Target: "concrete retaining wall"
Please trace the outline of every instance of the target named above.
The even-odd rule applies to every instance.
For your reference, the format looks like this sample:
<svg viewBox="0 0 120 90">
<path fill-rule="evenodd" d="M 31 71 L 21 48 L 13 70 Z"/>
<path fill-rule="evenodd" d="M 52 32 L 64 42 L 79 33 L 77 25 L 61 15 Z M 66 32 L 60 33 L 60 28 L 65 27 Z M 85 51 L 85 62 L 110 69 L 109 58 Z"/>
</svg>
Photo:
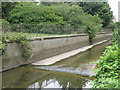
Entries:
<svg viewBox="0 0 120 90">
<path fill-rule="evenodd" d="M 29 44 L 31 45 L 32 49 L 29 53 L 30 53 L 30 57 L 28 58 L 23 58 L 22 55 L 22 51 L 19 45 L 15 43 L 8 43 L 7 47 L 6 54 L 2 55 L 4 56 L 1 56 L 0 57 L 2 57 L 2 66 L 3 71 L 6 70 L 17 67 L 21 65 L 27 64 L 42 60 L 43 59 L 53 56 L 60 54 L 64 52 L 70 51 L 75 49 L 89 45 L 88 35 L 84 34 L 84 35 L 83 34 L 79 35 L 64 36 L 48 37 L 44 38 L 44 40 L 36 40 L 38 39 L 30 41 Z M 110 39 L 112 35 L 113 34 L 107 34 L 103 33 L 105 34 L 100 34 L 95 37 L 97 38 L 95 38 L 93 43 L 95 43 L 103 40 Z"/>
</svg>

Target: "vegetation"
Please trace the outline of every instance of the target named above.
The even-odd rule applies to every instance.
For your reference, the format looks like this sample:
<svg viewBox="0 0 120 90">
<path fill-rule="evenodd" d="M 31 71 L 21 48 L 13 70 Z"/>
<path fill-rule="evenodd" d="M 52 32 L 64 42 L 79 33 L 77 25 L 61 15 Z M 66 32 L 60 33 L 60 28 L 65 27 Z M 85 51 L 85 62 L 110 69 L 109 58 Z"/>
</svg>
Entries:
<svg viewBox="0 0 120 90">
<path fill-rule="evenodd" d="M 88 33 L 89 37 L 90 44 L 92 44 L 92 42 L 96 35 L 96 33 L 101 31 L 102 27 L 108 27 L 115 28 L 113 35 L 113 39 L 112 46 L 108 46 L 107 48 L 101 57 L 101 59 L 97 64 L 99 68 L 97 70 L 96 80 L 94 80 L 94 88 L 118 88 L 119 84 L 120 64 L 120 23 L 115 24 L 112 22 L 113 16 L 109 6 L 106 2 L 92 2 L 68 3 L 42 3 L 39 5 L 33 2 L 22 2 L 18 3 L 18 2 L 13 3 L 7 2 L 3 2 L 2 5 L 2 11 L 3 19 L 0 19 L 0 22 L 2 22 L 2 30 L 3 35 L 0 36 L 0 53 L 4 54 L 7 46 L 7 44 L 6 40 L 8 39 L 12 42 L 18 43 L 21 47 L 23 50 L 23 56 L 28 58 L 29 54 L 29 50 L 31 49 L 26 38 L 39 36 L 58 35 L 71 34 Z"/>
<path fill-rule="evenodd" d="M 3 55 L 5 52 L 5 50 L 7 46 L 7 41 L 5 40 L 10 40 L 12 42 L 18 43 L 20 46 L 23 52 L 22 51 L 23 57 L 28 57 L 29 55 L 29 50 L 31 49 L 29 43 L 28 45 L 28 41 L 25 35 L 19 34 L 12 36 L 10 36 L 5 33 L 3 33 L 3 34 L 0 38 L 1 38 L 0 49 L 0 53 Z"/>
<path fill-rule="evenodd" d="M 0 19 L 0 22 L 2 22 L 2 32 L 6 32 L 10 31 L 10 27 L 9 22 L 4 19 Z"/>
<path fill-rule="evenodd" d="M 89 14 L 93 15 L 91 16 L 98 15 L 98 17 L 100 17 L 103 22 L 103 23 L 107 23 L 104 25 L 109 25 L 112 19 L 112 11 L 111 13 L 110 8 L 108 4 L 109 3 L 103 2 L 82 2 L 75 4 L 77 3 L 43 3 L 39 5 L 35 4 L 37 3 L 29 2 L 20 3 L 16 2 L 13 3 L 9 2 L 3 2 L 2 5 L 3 13 L 2 11 L 3 17 L 3 18 L 10 22 L 14 23 L 18 22 L 17 23 L 23 22 L 30 23 L 30 21 L 32 21 L 31 23 L 39 24 L 40 23 L 45 23 L 63 24 L 70 24 L 74 23 L 74 26 L 76 22 L 79 22 L 81 24 L 77 18 L 81 19 L 83 19 L 79 17 L 84 13 L 84 12 L 88 14 Z M 75 22 L 73 22 L 69 21 L 71 20 Z M 17 18 L 12 18 L 15 17 Z M 26 16 L 27 15 L 29 16 Z M 75 17 L 76 16 L 78 17 Z M 27 18 L 28 17 L 30 18 Z"/>
<path fill-rule="evenodd" d="M 120 27 L 119 25 L 117 25 L 114 32 L 113 37 L 114 35 L 113 39 L 113 43 L 112 46 L 108 46 L 107 48 L 103 54 L 103 56 L 101 56 L 101 59 L 97 64 L 99 68 L 97 70 L 96 80 L 94 82 L 94 88 L 119 88 L 120 84 L 119 85 L 120 76 L 119 78 L 120 72 L 120 50 L 119 43 L 120 37 L 120 33 L 117 33 L 120 31 L 118 31 Z"/>
<path fill-rule="evenodd" d="M 0 36 L 0 54 L 4 54 L 5 53 L 6 45 L 7 47 L 6 37 L 2 35 L 4 34 L 2 33 Z M 9 25 L 9 22 L 3 19 L 0 19 L 0 22 L 2 22 L 2 27 L 3 31 L 0 32 L 7 32 L 10 28 Z"/>
<path fill-rule="evenodd" d="M 89 14 L 93 15 L 97 15 L 102 21 L 103 27 L 107 27 L 112 21 L 113 18 L 112 11 L 110 11 L 110 8 L 108 3 L 106 2 L 79 2 L 78 5 L 82 7 L 83 11 Z"/>
<path fill-rule="evenodd" d="M 40 5 L 36 5 L 36 3 L 30 2 L 19 3 L 15 4 L 14 8 L 12 8 L 9 12 L 9 17 L 6 17 L 9 22 L 10 22 L 11 30 L 12 31 L 16 32 L 31 33 L 36 33 L 53 34 L 72 34 L 87 33 L 89 34 L 89 38 L 90 42 L 91 43 L 93 39 L 96 35 L 96 32 L 101 29 L 102 25 L 102 20 L 96 15 L 92 15 L 85 13 L 84 12 L 80 6 L 76 4 L 63 3 L 47 5 L 42 4 Z"/>
<path fill-rule="evenodd" d="M 7 43 L 5 37 L 3 36 L 4 37 L 0 36 L 0 54 L 4 54 L 5 52 L 6 46 L 7 48 Z"/>
<path fill-rule="evenodd" d="M 98 68 L 97 72 L 98 71 L 97 75 L 96 76 L 97 79 L 93 82 L 95 82 L 94 84 L 94 88 L 118 88 L 119 86 L 119 81 L 120 67 L 120 57 L 118 53 L 118 46 L 116 45 L 111 46 L 107 47 L 107 48 L 102 57 L 101 58 L 101 59 L 98 64 L 97 64 L 99 68 Z"/>
<path fill-rule="evenodd" d="M 23 57 L 28 57 L 29 55 L 29 51 L 31 48 L 28 43 L 28 41 L 26 37 L 24 36 L 19 35 L 16 37 L 14 37 L 14 42 L 18 43 L 21 47 L 23 52 L 22 55 L 23 53 Z"/>
<path fill-rule="evenodd" d="M 37 33 L 41 34 L 39 33 L 44 34 L 74 34 L 85 33 L 85 28 L 84 28 L 80 26 L 72 26 L 64 25 L 66 26 L 62 25 L 59 25 L 47 24 L 42 25 L 38 24 L 40 25 L 32 24 L 13 24 L 9 25 L 11 26 L 11 31 L 14 32 L 12 31 L 16 32 L 29 33 Z"/>
<path fill-rule="evenodd" d="M 88 16 L 84 18 L 84 24 L 86 28 L 86 31 L 89 35 L 89 39 L 91 45 L 92 43 L 92 42 L 95 37 L 97 32 L 101 31 L 102 26 L 101 22 L 102 22 L 100 18 L 96 16 L 86 15 Z"/>
<path fill-rule="evenodd" d="M 4 19 L 1 19 L 1 20 L 3 24 L 3 31 L 6 38 L 16 42 L 18 43 L 18 41 L 22 41 L 27 42 L 27 41 L 25 38 L 33 36 L 41 36 L 40 34 L 44 35 L 53 34 L 51 35 L 67 34 L 71 34 L 88 33 L 89 37 L 90 44 L 92 44 L 92 42 L 95 37 L 97 32 L 101 30 L 103 24 L 105 26 L 109 24 L 111 20 L 111 11 L 110 13 L 108 4 L 102 3 L 59 3 L 42 3 L 39 5 L 38 5 L 34 2 L 16 2 L 12 3 L 8 2 L 3 2 L 2 5 L 3 12 L 2 13 Z M 87 7 L 85 6 L 88 6 L 92 10 L 87 12 Z M 95 10 L 93 9 L 97 9 L 98 10 L 93 13 L 90 13 Z M 21 46 L 23 46 L 23 42 L 20 42 Z M 104 16 L 100 15 L 104 13 L 106 13 Z M 1 44 L 5 46 L 1 46 L 1 47 L 5 47 L 6 46 L 3 44 Z M 28 33 L 32 33 L 33 34 L 28 34 Z M 93 5 L 94 7 L 90 6 Z M 99 7 L 96 6 L 99 5 Z M 16 36 L 13 35 L 16 34 Z M 24 45 L 27 46 L 27 45 L 28 44 Z M 15 33 L 17 32 L 18 34 Z M 38 34 L 35 33 L 40 33 Z M 84 4 L 84 8 L 83 6 Z M 99 8 L 100 6 L 100 10 Z M 23 37 L 24 35 L 24 39 Z"/>
<path fill-rule="evenodd" d="M 12 2 L 2 2 L 2 6 L 1 4 L 2 8 L 2 18 L 8 21 L 9 16 L 9 12 L 13 10 L 12 9 L 19 3 L 15 2 L 14 3 Z"/>
<path fill-rule="evenodd" d="M 23 50 L 22 49 L 23 53 L 24 58 L 25 57 L 29 56 L 28 50 L 29 52 L 30 48 L 30 45 L 29 47 L 28 42 L 26 37 L 23 33 L 23 35 L 18 33 L 16 34 L 11 35 L 13 34 L 8 34 L 11 32 L 9 32 L 11 28 L 8 21 L 4 20 L 5 19 L 0 19 L 0 22 L 2 22 L 2 35 L 0 35 L 0 54 L 2 54 L 2 56 L 5 52 L 6 47 L 7 49 L 7 41 L 5 40 L 10 40 L 11 42 L 15 42 L 19 44 Z"/>
<path fill-rule="evenodd" d="M 21 35 L 21 36 L 26 36 L 26 38 L 32 38 L 32 37 L 62 36 L 62 35 L 70 35 L 70 34 L 40 34 L 40 33 L 22 33 L 22 32 L 18 33 L 17 32 L 7 32 L 7 33 L 5 33 L 10 38 L 14 37 L 15 36 Z M 72 35 L 72 34 L 71 35 Z"/>
</svg>

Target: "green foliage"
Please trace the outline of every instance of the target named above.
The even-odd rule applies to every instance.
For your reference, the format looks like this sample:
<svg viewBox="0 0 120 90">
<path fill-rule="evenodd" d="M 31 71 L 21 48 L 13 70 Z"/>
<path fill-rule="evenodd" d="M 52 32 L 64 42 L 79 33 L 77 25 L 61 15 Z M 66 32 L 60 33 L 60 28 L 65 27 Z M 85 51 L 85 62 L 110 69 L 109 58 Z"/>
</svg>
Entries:
<svg viewBox="0 0 120 90">
<path fill-rule="evenodd" d="M 64 25 L 60 25 L 48 24 L 50 25 L 46 24 L 41 25 L 31 24 L 12 24 L 11 27 L 11 31 L 17 32 L 30 33 L 37 33 L 41 34 L 39 33 L 46 34 L 71 34 L 76 33 L 76 34 L 80 33 L 84 33 L 85 31 L 85 29 L 81 26 L 74 26 Z"/>
<path fill-rule="evenodd" d="M 26 2 L 28 3 L 20 3 L 10 12 L 9 21 L 9 22 L 13 23 L 11 25 L 11 30 L 14 31 L 20 32 L 33 33 L 37 33 L 54 34 L 66 34 L 79 33 L 84 30 L 83 27 L 80 26 L 82 25 L 81 22 L 82 22 L 80 17 L 81 17 L 82 10 L 78 8 L 80 7 L 79 6 L 73 5 L 71 6 L 67 4 L 63 4 L 47 6 L 43 5 L 37 5 L 34 3 L 30 3 Z"/>
<path fill-rule="evenodd" d="M 86 31 L 89 35 L 89 39 L 91 45 L 92 43 L 92 42 L 95 37 L 97 32 L 101 30 L 102 26 L 101 22 L 102 22 L 100 18 L 96 16 L 88 15 L 87 14 L 84 18 L 84 21 L 83 22 L 86 27 L 87 31 Z"/>
<path fill-rule="evenodd" d="M 45 34 L 33 33 L 25 33 L 19 32 L 21 33 L 15 32 L 10 32 L 6 33 L 9 38 L 12 37 L 16 36 L 22 34 L 20 35 L 26 36 L 26 38 L 39 37 L 54 36 L 59 36 L 66 35 L 68 34 Z"/>
<path fill-rule="evenodd" d="M 10 30 L 10 27 L 9 22 L 4 19 L 0 19 L 0 23 L 2 23 L 2 32 L 6 32 Z"/>
<path fill-rule="evenodd" d="M 112 22 L 106 27 L 108 28 L 115 29 L 116 25 L 114 22 Z"/>
<path fill-rule="evenodd" d="M 28 43 L 28 41 L 26 37 L 20 34 L 19 36 L 18 34 L 17 38 L 16 36 L 14 42 L 18 43 L 21 47 L 22 48 L 23 56 L 24 57 L 28 57 L 29 55 L 29 50 L 31 49 Z"/>
<path fill-rule="evenodd" d="M 9 12 L 9 17 L 8 19 L 11 24 L 11 31 L 21 32 L 28 33 L 37 33 L 54 34 L 70 34 L 77 33 L 75 34 L 83 33 L 87 32 L 89 35 L 89 39 L 91 44 L 94 37 L 95 37 L 97 32 L 101 29 L 102 25 L 102 21 L 99 17 L 99 14 L 89 15 L 91 14 L 84 13 L 84 12 L 80 6 L 74 3 L 73 4 L 69 3 L 63 3 L 55 4 L 57 3 L 52 3 L 48 5 L 48 3 L 44 4 L 37 5 L 36 3 L 30 2 L 24 2 L 20 3 L 17 3 L 13 9 Z M 97 2 L 95 5 L 96 6 Z M 86 26 L 86 31 L 85 29 Z"/>
<path fill-rule="evenodd" d="M 117 26 L 114 30 L 113 35 L 113 42 L 116 44 L 118 44 L 120 37 L 120 33 L 119 35 L 118 31 L 119 30 Z"/>
<path fill-rule="evenodd" d="M 113 35 L 113 40 L 112 44 L 113 44 L 112 46 L 108 46 L 104 53 L 103 52 L 103 56 L 101 56 L 101 59 L 97 64 L 99 68 L 97 70 L 96 80 L 94 82 L 94 88 L 119 88 L 120 83 L 119 85 L 120 76 L 119 78 L 120 72 L 120 48 L 119 44 L 120 36 L 119 29 L 120 27 L 118 23 L 115 25 L 115 27 Z"/>
<path fill-rule="evenodd" d="M 55 13 L 57 15 L 63 17 L 63 21 L 65 21 L 67 25 L 74 26 L 82 26 L 82 22 L 83 18 L 82 17 L 84 13 L 82 9 L 82 7 L 81 9 L 78 5 L 72 4 L 72 5 L 65 3 L 61 3 L 63 4 L 59 4 L 51 5 L 50 7 Z"/>
<path fill-rule="evenodd" d="M 119 83 L 120 79 L 119 74 L 120 76 L 120 45 L 119 47 L 120 43 L 120 33 L 119 28 L 120 30 L 120 25 L 118 22 L 117 24 L 116 22 L 114 31 L 113 35 L 113 39 L 112 46 L 108 46 L 104 53 L 103 52 L 103 56 L 100 57 L 101 60 L 97 63 L 98 67 L 97 71 L 96 80 L 94 80 L 94 88 L 119 88 L 120 84 Z"/>
<path fill-rule="evenodd" d="M 98 15 L 98 16 L 102 21 L 103 27 L 107 27 L 111 22 L 113 18 L 112 11 L 110 11 L 110 7 L 108 3 L 106 2 L 81 2 L 77 4 L 82 7 L 84 11 L 85 12 L 92 15 Z"/>
<path fill-rule="evenodd" d="M 97 64 L 99 68 L 96 70 L 98 71 L 96 76 L 96 80 L 94 82 L 94 88 L 117 88 L 119 87 L 119 83 L 120 77 L 119 79 L 120 69 L 120 56 L 118 52 L 119 52 L 118 45 L 114 45 L 112 46 L 108 46 L 104 53 L 103 52 L 103 56 L 101 56 L 101 59 Z"/>
<path fill-rule="evenodd" d="M 10 13 L 9 20 L 11 23 L 16 23 L 31 24 L 29 23 L 34 24 L 61 24 L 59 25 L 64 24 L 63 19 L 63 18 L 57 15 L 55 15 L 55 14 L 48 6 L 40 5 L 36 5 L 36 3 L 28 2 L 23 2 L 25 3 L 20 3 L 17 5 L 15 7 Z"/>
<path fill-rule="evenodd" d="M 119 51 L 119 56 L 120 54 L 120 22 L 117 22 L 113 33 L 113 44 L 117 44 L 119 48 L 118 47 Z"/>
<path fill-rule="evenodd" d="M 13 10 L 12 9 L 16 6 L 18 2 L 2 2 L 2 6 L 1 4 L 2 8 L 2 17 L 3 19 L 8 20 L 9 16 L 9 12 Z"/>
<path fill-rule="evenodd" d="M 5 50 L 7 46 L 6 37 L 5 37 L 1 35 L 0 38 L 0 56 L 2 53 L 2 56 L 5 52 Z"/>
<path fill-rule="evenodd" d="M 120 55 L 120 22 L 117 23 L 118 27 L 118 32 L 119 38 L 118 36 L 118 41 L 119 53 Z"/>
<path fill-rule="evenodd" d="M 7 44 L 6 40 L 10 40 L 10 42 L 14 42 L 19 44 L 22 50 L 22 53 L 23 57 L 28 57 L 29 55 L 29 51 L 31 48 L 29 44 L 28 45 L 28 41 L 25 35 L 19 34 L 18 34 L 14 36 L 10 36 L 5 33 L 3 33 L 1 40 L 0 48 L 0 52 L 3 54 L 5 53 L 5 50 L 7 46 Z"/>
</svg>

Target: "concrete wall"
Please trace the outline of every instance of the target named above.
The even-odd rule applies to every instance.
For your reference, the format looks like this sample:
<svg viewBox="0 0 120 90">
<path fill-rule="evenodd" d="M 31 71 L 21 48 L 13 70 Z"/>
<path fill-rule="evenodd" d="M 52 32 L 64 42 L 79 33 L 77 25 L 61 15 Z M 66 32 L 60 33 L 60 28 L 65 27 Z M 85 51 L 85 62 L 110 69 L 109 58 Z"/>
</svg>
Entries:
<svg viewBox="0 0 120 90">
<path fill-rule="evenodd" d="M 20 46 L 18 44 L 14 43 L 8 43 L 7 47 L 6 52 L 3 56 L 1 56 L 0 57 L 2 57 L 2 66 L 3 71 L 6 70 L 16 67 L 18 67 L 18 66 L 31 63 L 42 60 L 43 59 L 60 54 L 64 52 L 70 51 L 75 49 L 89 45 L 88 35 L 84 34 L 86 35 L 81 34 L 83 35 L 77 35 L 65 36 L 55 37 L 51 37 L 47 38 L 49 37 L 44 38 L 44 40 L 34 40 L 29 42 L 29 45 L 30 43 L 32 50 L 28 53 L 30 53 L 30 57 L 28 58 L 23 58 L 22 55 L 22 50 Z M 95 43 L 103 40 L 110 39 L 112 35 L 110 34 L 100 34 L 95 37 L 97 38 L 95 38 L 93 43 Z"/>
</svg>

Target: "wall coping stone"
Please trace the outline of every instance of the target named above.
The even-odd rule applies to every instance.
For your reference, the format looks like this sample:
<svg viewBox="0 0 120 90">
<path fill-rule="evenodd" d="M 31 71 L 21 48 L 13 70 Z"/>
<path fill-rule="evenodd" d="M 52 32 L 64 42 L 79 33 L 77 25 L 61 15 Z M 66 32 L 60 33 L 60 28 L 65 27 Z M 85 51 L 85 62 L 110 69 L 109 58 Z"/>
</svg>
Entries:
<svg viewBox="0 0 120 90">
<path fill-rule="evenodd" d="M 43 40 L 52 39 L 64 38 L 73 37 L 84 36 L 88 36 L 88 34 L 87 33 L 83 33 L 81 34 L 77 34 L 65 35 L 51 36 L 39 37 L 35 37 L 27 38 L 28 41 Z M 99 32 L 101 33 L 97 33 L 97 35 L 102 34 L 109 34 L 105 32 Z M 14 43 L 12 42 L 11 41 L 7 39 L 6 42 L 9 43 Z"/>
</svg>

